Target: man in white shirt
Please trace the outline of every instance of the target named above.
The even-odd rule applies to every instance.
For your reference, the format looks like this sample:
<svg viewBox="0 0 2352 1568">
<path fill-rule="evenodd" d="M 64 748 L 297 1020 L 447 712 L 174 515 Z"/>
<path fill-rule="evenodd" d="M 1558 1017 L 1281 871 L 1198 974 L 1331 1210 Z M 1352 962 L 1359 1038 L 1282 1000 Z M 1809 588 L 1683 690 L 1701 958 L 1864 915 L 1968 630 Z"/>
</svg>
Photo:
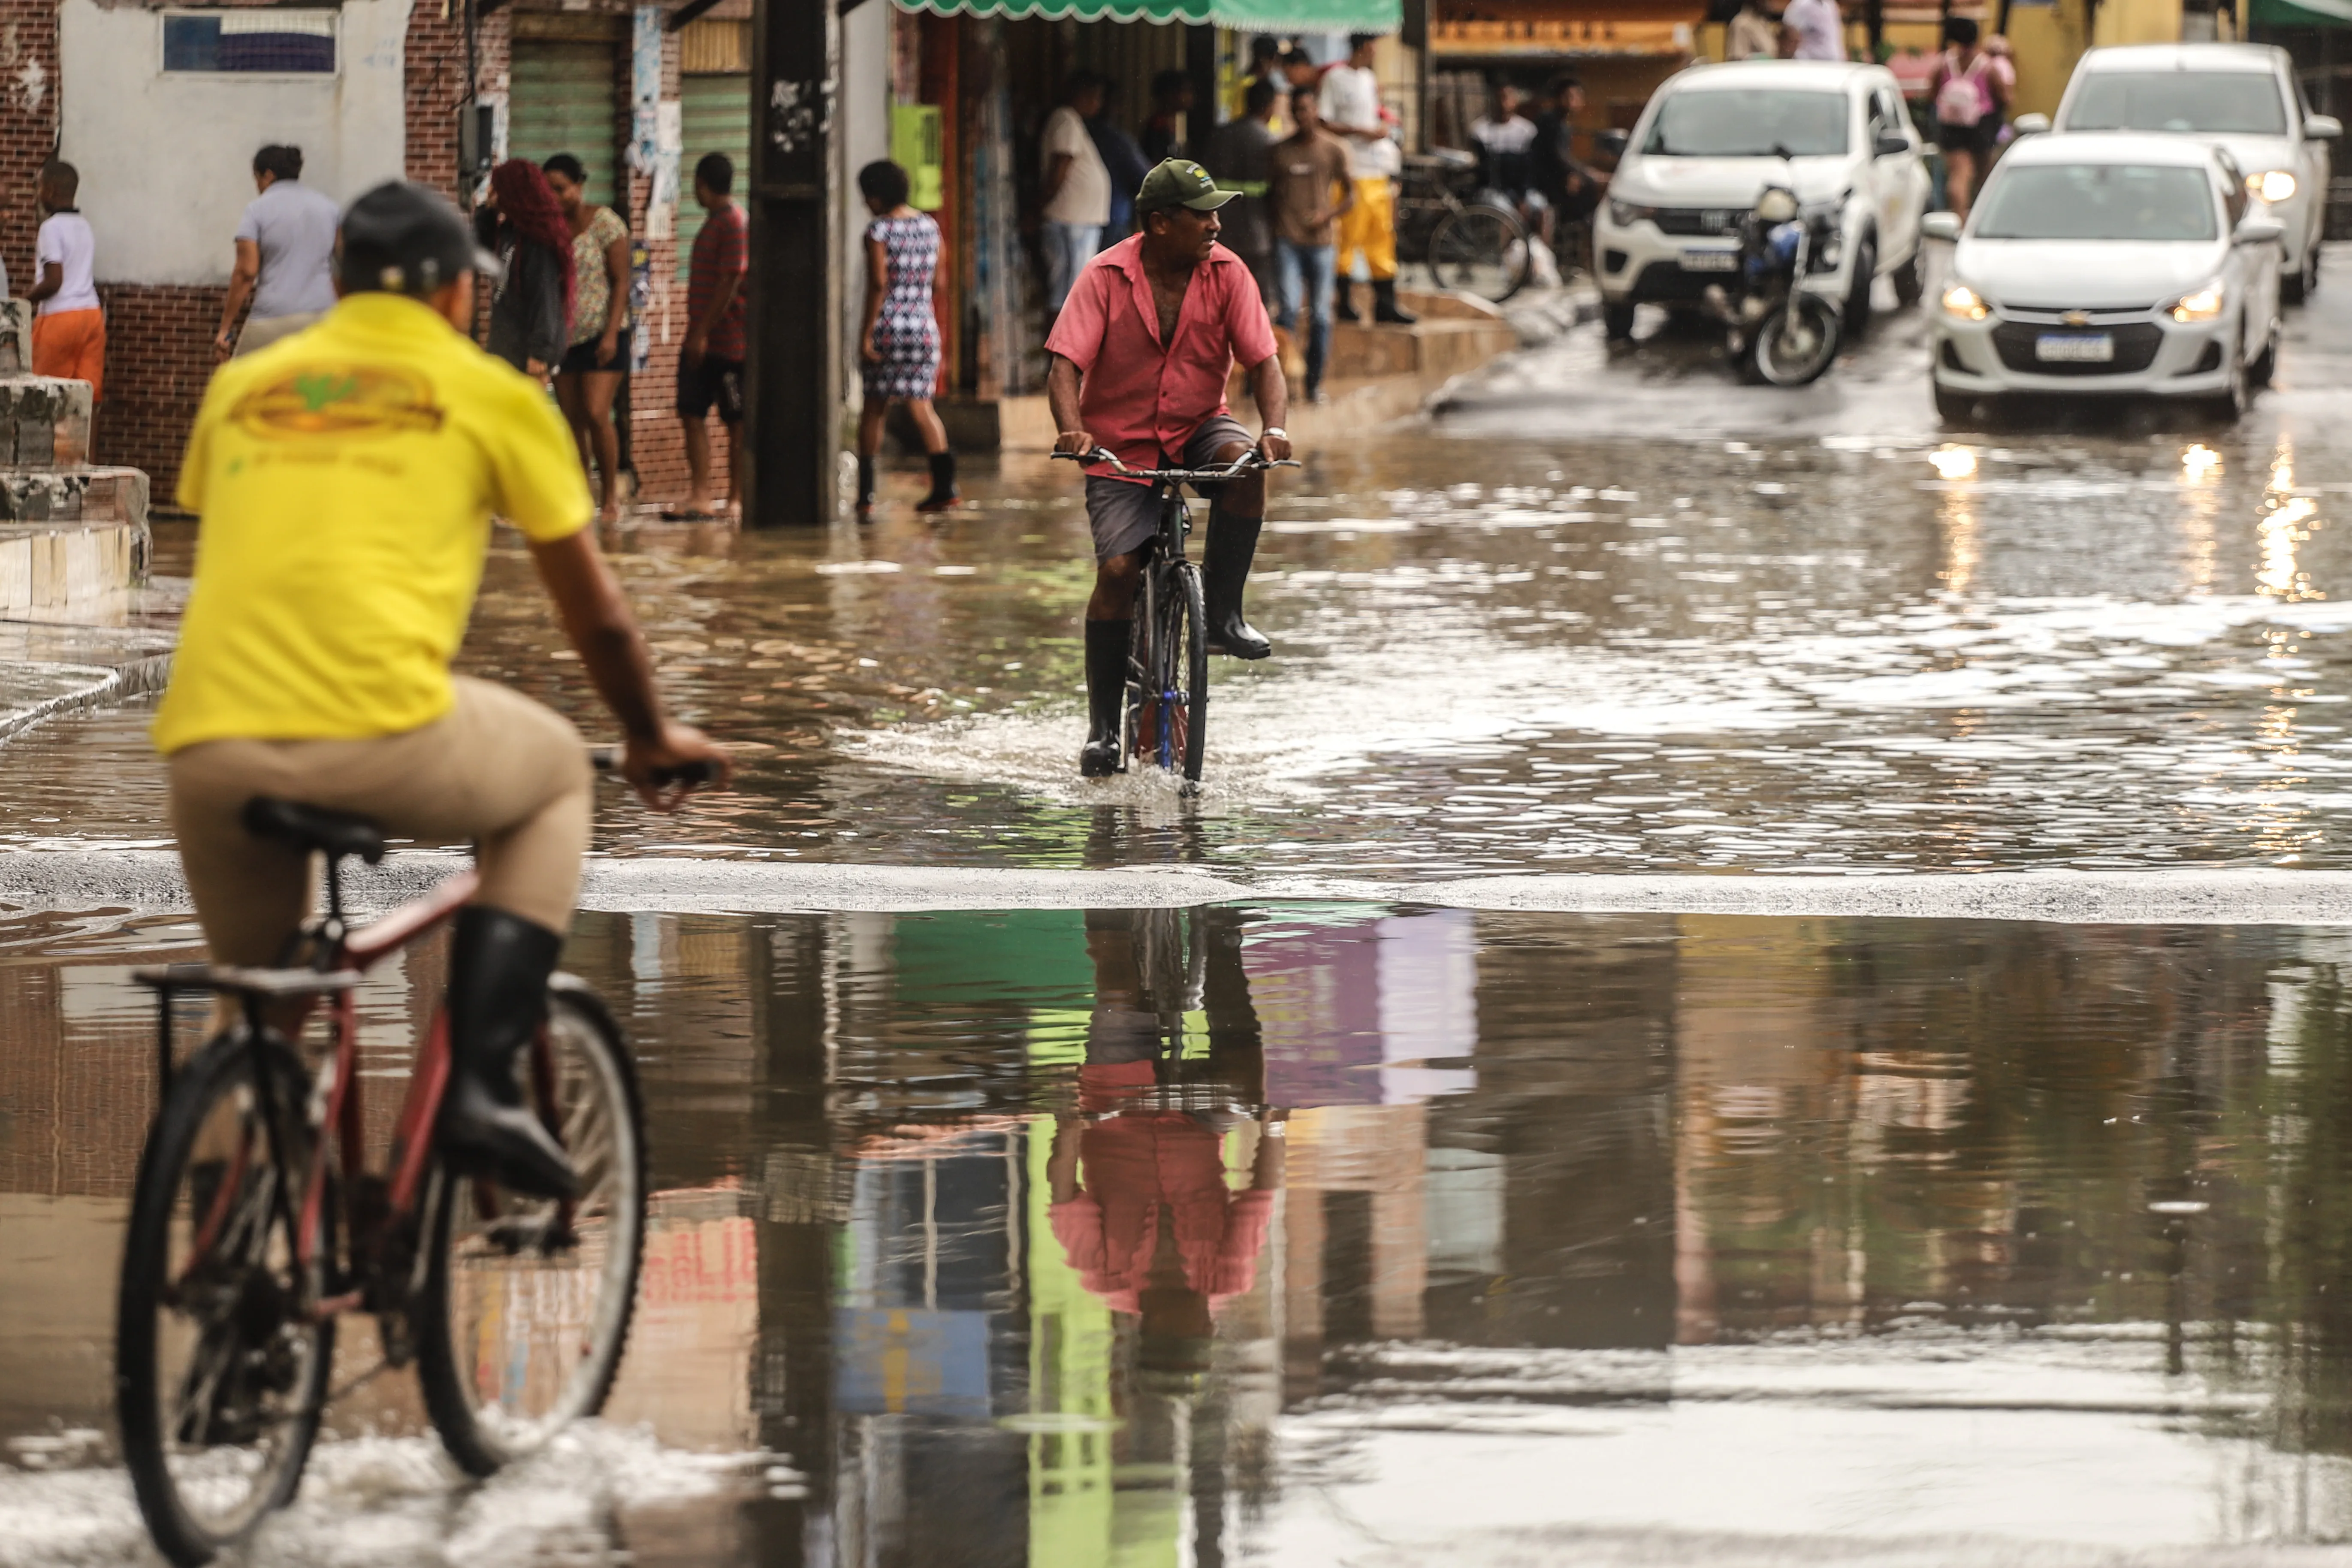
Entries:
<svg viewBox="0 0 2352 1568">
<path fill-rule="evenodd" d="M 1336 270 L 1341 282 L 1339 313 L 1344 320 L 1358 321 L 1349 286 L 1358 256 L 1362 258 L 1374 291 L 1376 321 L 1408 324 L 1418 319 L 1398 307 L 1395 296 L 1396 258 L 1393 182 L 1402 170 L 1402 154 L 1383 118 L 1380 86 L 1374 67 L 1376 35 L 1353 34 L 1348 60 L 1325 71 L 1318 98 L 1323 127 L 1348 144 L 1354 203 L 1339 219 Z"/>
<path fill-rule="evenodd" d="M 45 216 L 37 237 L 35 281 L 26 296 L 37 308 L 32 333 L 33 369 L 36 374 L 89 382 L 95 405 L 101 392 L 105 343 L 104 317 L 94 282 L 95 243 L 89 226 L 76 206 L 79 174 L 72 164 L 53 159 L 44 164 L 38 179 L 37 198 Z"/>
<path fill-rule="evenodd" d="M 250 353 L 312 323 L 337 302 L 332 281 L 333 252 L 341 212 L 331 198 L 301 184 L 302 155 L 299 147 L 271 144 L 256 153 L 252 170 L 258 195 L 246 208 L 235 235 L 235 263 L 215 343 L 220 357 Z M 249 300 L 253 308 L 241 333 L 236 332 L 236 321 Z"/>
<path fill-rule="evenodd" d="M 1111 181 L 1086 122 L 1102 111 L 1106 84 L 1100 76 L 1083 70 L 1073 73 L 1065 88 L 1065 102 L 1049 116 L 1042 131 L 1041 239 L 1048 278 L 1048 315 L 1058 315 L 1077 273 L 1099 248 L 1111 209 Z"/>
<path fill-rule="evenodd" d="M 1784 51 L 1790 58 L 1843 62 L 1848 57 L 1844 40 L 1843 20 L 1836 0 L 1790 0 L 1781 17 Z"/>
</svg>

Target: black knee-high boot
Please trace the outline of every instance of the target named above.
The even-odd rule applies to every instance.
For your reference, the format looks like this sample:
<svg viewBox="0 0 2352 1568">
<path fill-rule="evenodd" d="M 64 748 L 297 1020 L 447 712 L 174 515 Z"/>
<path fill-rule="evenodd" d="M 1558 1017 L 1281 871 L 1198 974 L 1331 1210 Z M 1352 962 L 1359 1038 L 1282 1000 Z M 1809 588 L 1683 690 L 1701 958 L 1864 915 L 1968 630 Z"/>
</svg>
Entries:
<svg viewBox="0 0 2352 1568">
<path fill-rule="evenodd" d="M 578 1179 L 571 1162 L 527 1100 L 517 1074 L 518 1059 L 545 1019 L 548 984 L 562 947 L 562 934 L 504 910 L 468 905 L 454 921 L 446 1016 L 452 1073 L 438 1117 L 438 1150 L 460 1173 L 487 1177 L 518 1193 L 551 1198 L 575 1195 Z"/>
<path fill-rule="evenodd" d="M 933 512 L 950 509 L 959 504 L 960 498 L 956 482 L 956 461 L 952 449 L 929 455 L 932 481 L 931 492 L 917 505 L 919 512 Z"/>
<path fill-rule="evenodd" d="M 856 459 L 856 510 L 862 515 L 870 511 L 874 503 L 876 489 L 876 461 L 875 458 L 860 455 Z"/>
<path fill-rule="evenodd" d="M 1413 324 L 1419 321 L 1417 314 L 1408 311 L 1400 305 L 1396 298 L 1396 284 L 1394 279 L 1375 280 L 1372 286 L 1375 298 L 1374 319 L 1379 322 L 1397 324 Z"/>
<path fill-rule="evenodd" d="M 1085 624 L 1085 653 L 1088 706 L 1088 734 L 1080 756 L 1080 773 L 1087 777 L 1108 776 L 1121 771 L 1122 712 L 1131 644 L 1132 620 L 1087 620 Z"/>
<path fill-rule="evenodd" d="M 1271 643 L 1246 622 L 1243 611 L 1244 589 L 1263 525 L 1262 520 L 1243 518 L 1213 504 L 1210 513 L 1202 572 L 1208 649 L 1244 659 L 1262 659 L 1271 655 Z"/>
</svg>

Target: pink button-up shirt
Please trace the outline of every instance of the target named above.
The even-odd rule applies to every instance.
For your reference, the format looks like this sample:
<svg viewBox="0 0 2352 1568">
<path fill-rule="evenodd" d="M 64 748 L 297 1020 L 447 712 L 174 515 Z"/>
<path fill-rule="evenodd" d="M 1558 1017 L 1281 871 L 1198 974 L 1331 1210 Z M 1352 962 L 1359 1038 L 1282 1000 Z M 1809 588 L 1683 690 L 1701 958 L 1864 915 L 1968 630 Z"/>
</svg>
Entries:
<svg viewBox="0 0 2352 1568">
<path fill-rule="evenodd" d="M 1098 254 L 1080 271 L 1046 342 L 1047 351 L 1072 361 L 1082 376 L 1080 407 L 1084 428 L 1131 467 L 1153 468 L 1180 463 L 1187 440 L 1205 420 L 1229 411 L 1224 394 L 1234 363 L 1252 367 L 1276 353 L 1273 331 L 1252 274 L 1240 257 L 1218 244 L 1195 268 L 1181 309 L 1172 345 L 1160 342 L 1157 311 L 1136 235 Z M 1116 477 L 1107 466 L 1088 471 Z"/>
</svg>

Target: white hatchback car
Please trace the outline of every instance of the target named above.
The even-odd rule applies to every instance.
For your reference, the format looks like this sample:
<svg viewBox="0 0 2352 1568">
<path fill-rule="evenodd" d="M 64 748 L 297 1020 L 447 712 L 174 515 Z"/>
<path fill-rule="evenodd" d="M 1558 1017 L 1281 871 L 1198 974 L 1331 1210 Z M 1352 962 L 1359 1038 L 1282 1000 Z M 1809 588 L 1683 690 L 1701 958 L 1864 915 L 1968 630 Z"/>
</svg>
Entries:
<svg viewBox="0 0 2352 1568">
<path fill-rule="evenodd" d="M 1612 338 L 1629 337 L 1637 303 L 1696 307 L 1709 284 L 1723 281 L 1735 268 L 1738 223 L 1768 184 L 1790 184 L 1808 208 L 1831 207 L 1839 216 L 1839 243 L 1818 253 L 1808 288 L 1841 303 L 1851 331 L 1867 319 L 1871 279 L 1890 274 L 1905 304 L 1920 298 L 1919 222 L 1931 190 L 1919 143 L 1895 77 L 1881 66 L 1774 60 L 1702 65 L 1680 72 L 1658 88 L 1638 121 L 1612 180 L 1610 197 L 1594 218 L 1605 328 Z"/>
<path fill-rule="evenodd" d="M 2283 280 L 2284 300 L 2294 304 L 2315 284 L 2332 162 L 2330 144 L 2343 134 L 2338 120 L 2310 112 L 2288 54 L 2276 47 L 2245 43 L 2191 43 L 2123 46 L 2095 49 L 2082 57 L 2058 110 L 2056 132 L 2130 131 L 2190 135 L 2230 153 L 2252 193 L 2284 226 Z M 2020 129 L 2032 130 L 2034 117 L 2020 117 Z"/>
<path fill-rule="evenodd" d="M 2236 170 L 2218 150 L 2183 137 L 2111 133 L 2034 137 L 2016 142 L 1995 168 L 1962 230 L 1948 212 L 1928 216 L 1927 235 L 1958 239 L 1950 277 L 1930 318 L 1934 390 L 1938 413 L 1948 421 L 1966 420 L 1977 400 L 2009 393 L 2197 397 L 2234 419 L 2252 389 L 2269 381 L 2279 334 L 2279 223 L 2251 200 Z"/>
</svg>

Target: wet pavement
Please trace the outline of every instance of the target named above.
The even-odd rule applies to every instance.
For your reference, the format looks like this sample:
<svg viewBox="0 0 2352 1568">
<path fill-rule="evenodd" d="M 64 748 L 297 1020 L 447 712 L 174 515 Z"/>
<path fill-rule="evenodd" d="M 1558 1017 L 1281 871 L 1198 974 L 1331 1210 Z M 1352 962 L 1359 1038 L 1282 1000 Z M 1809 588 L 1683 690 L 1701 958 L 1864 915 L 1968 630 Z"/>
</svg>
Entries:
<svg viewBox="0 0 2352 1568">
<path fill-rule="evenodd" d="M 2037 411 L 2014 428 L 1944 434 L 1928 410 L 1921 316 L 1888 314 L 1830 379 L 1797 395 L 1732 385 L 1706 338 L 1663 333 L 1614 358 L 1588 327 L 1459 389 L 1441 420 L 1312 455 L 1276 507 L 1253 603 L 1283 657 L 1215 668 L 1207 796 L 1189 806 L 1142 777 L 1087 785 L 1073 776 L 1080 673 L 1076 619 L 1088 576 L 1075 486 L 1035 458 L 972 464 L 973 508 L 940 522 L 914 516 L 904 474 L 871 528 L 775 535 L 640 529 L 620 557 L 671 684 L 699 720 L 750 753 L 742 793 L 678 821 L 609 827 L 613 849 L 1001 865 L 1168 863 L 1409 879 L 1542 870 L 1843 872 L 2000 867 L 2347 864 L 2352 542 L 2333 523 L 2352 490 L 2352 289 L 2325 288 L 2290 321 L 2278 386 L 2233 430 L 2155 416 Z M 154 842 L 159 795 L 137 705 L 47 724 L 11 743 L 0 843 Z M 467 661 L 588 716 L 588 699 L 519 552 L 497 559 Z M 158 538 L 162 570 L 185 569 L 188 536 L 167 525 Z"/>
<path fill-rule="evenodd" d="M 436 1455 L 406 1374 L 386 1374 L 338 1403 L 300 1502 L 262 1537 L 257 1563 L 593 1563 L 942 1564 L 1562 1563 L 2302 1563 L 2352 1533 L 2352 947 L 2336 930 L 1484 914 L 1401 906 L 1245 905 L 1202 910 L 583 919 L 568 959 L 615 1004 L 644 1064 L 658 1191 L 639 1321 L 608 1421 L 484 1488 L 459 1487 Z M 148 1089 L 151 1009 L 124 970 L 194 940 L 173 920 L 21 915 L 1 924 L 0 1269 L 13 1282 L 0 1341 L 0 1564 L 148 1562 L 107 1430 L 110 1288 Z M 392 1092 L 440 963 L 429 952 L 362 994 L 369 1087 Z"/>
</svg>

